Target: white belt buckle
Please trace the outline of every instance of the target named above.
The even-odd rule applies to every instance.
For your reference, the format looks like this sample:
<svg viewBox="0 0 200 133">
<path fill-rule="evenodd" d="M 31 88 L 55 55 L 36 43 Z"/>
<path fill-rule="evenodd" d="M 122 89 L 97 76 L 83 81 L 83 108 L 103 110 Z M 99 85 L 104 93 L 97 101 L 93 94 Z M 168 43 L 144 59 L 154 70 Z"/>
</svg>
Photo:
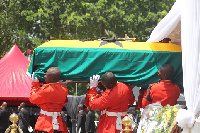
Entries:
<svg viewBox="0 0 200 133">
<path fill-rule="evenodd" d="M 122 130 L 122 118 L 121 120 L 122 113 L 120 112 L 117 113 L 116 124 L 116 129 L 118 130 Z"/>
<path fill-rule="evenodd" d="M 106 114 L 106 110 L 102 110 L 104 111 L 101 111 L 101 115 L 102 115 Z"/>
<path fill-rule="evenodd" d="M 57 117 L 62 115 L 61 114 L 60 112 L 50 112 L 41 110 L 41 114 L 43 114 L 47 116 L 51 116 L 52 118 L 52 125 L 54 130 L 58 130 L 59 128 L 59 124 L 57 120 Z"/>
<path fill-rule="evenodd" d="M 59 128 L 59 122 L 58 124 L 57 119 L 58 113 L 57 112 L 53 112 L 52 119 L 53 117 L 52 125 L 53 123 L 53 128 L 54 130 L 58 130 Z"/>
</svg>

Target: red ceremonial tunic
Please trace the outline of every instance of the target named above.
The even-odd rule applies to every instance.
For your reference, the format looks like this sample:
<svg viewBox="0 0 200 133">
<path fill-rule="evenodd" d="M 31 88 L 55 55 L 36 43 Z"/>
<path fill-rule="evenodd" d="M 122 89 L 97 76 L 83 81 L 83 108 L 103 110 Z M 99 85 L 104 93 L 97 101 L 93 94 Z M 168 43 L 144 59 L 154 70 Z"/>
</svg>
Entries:
<svg viewBox="0 0 200 133">
<path fill-rule="evenodd" d="M 91 97 L 94 93 L 94 91 L 90 89 L 88 93 L 92 95 L 88 95 L 89 97 L 89 105 L 92 110 L 97 110 L 97 109 L 101 110 L 105 110 L 111 112 L 126 112 L 128 109 L 128 105 L 132 105 L 135 100 L 135 98 L 132 92 L 132 90 L 129 86 L 125 84 L 120 82 L 121 83 L 117 83 L 116 86 L 111 89 L 106 89 L 105 92 L 103 92 L 102 96 L 98 97 Z M 98 133 L 120 133 L 120 130 L 116 130 L 116 116 L 109 116 L 105 114 L 103 115 L 101 115 L 100 118 L 98 125 Z M 120 118 L 123 119 L 124 116 Z"/>
<path fill-rule="evenodd" d="M 44 84 L 41 88 L 39 82 L 32 82 L 32 91 L 29 99 L 31 103 L 35 104 L 41 108 L 42 110 L 50 112 L 61 112 L 64 105 L 67 101 L 68 90 L 66 86 L 59 83 L 54 83 Z M 47 116 L 43 114 L 40 113 L 40 115 L 37 120 L 35 127 L 36 130 L 40 131 L 44 131 L 50 133 L 54 133 L 53 127 L 52 124 L 52 116 Z M 59 123 L 59 127 L 58 131 L 63 131 L 64 133 L 68 133 L 67 128 L 64 123 L 60 115 L 57 118 L 57 122 Z"/>
<path fill-rule="evenodd" d="M 138 107 L 139 109 L 142 108 L 142 100 L 145 96 L 146 98 L 147 93 L 148 94 L 147 90 L 141 89 L 139 90 L 138 103 Z"/>
<path fill-rule="evenodd" d="M 162 81 L 152 84 L 150 84 L 151 89 L 150 90 L 150 96 L 152 100 L 152 102 L 150 102 L 144 97 L 142 100 L 142 107 L 144 108 L 149 104 L 153 103 L 160 102 L 162 106 L 166 106 L 168 104 L 171 106 L 175 106 L 173 105 L 177 104 L 177 100 L 179 97 L 180 93 L 180 89 L 177 85 L 173 83 L 169 80 L 160 80 Z"/>
</svg>

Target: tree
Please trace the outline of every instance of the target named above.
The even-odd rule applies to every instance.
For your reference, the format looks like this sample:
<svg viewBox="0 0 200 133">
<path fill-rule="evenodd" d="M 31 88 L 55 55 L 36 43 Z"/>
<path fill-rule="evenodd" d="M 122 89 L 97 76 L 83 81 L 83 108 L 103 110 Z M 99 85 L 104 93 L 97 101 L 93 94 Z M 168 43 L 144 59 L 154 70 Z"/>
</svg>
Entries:
<svg viewBox="0 0 200 133">
<path fill-rule="evenodd" d="M 15 42 L 24 53 L 29 47 L 33 49 L 42 43 L 50 39 L 72 39 L 95 38 L 99 38 L 103 36 L 111 37 L 114 32 L 118 37 L 124 37 L 124 34 L 126 34 L 130 37 L 136 37 L 138 41 L 146 41 L 150 34 L 153 29 L 157 24 L 167 13 L 170 9 L 173 4 L 174 4 L 175 0 L 163 0 L 159 1 L 155 0 L 100 0 L 97 1 L 93 0 L 76 0 L 72 1 L 66 0 L 19 0 L 4 0 L 0 2 L 0 27 L 1 25 L 0 44 L 1 48 L 0 51 L 1 57 L 12 47 Z M 105 34 L 105 28 L 108 32 L 109 36 Z"/>
<path fill-rule="evenodd" d="M 1 45 L 0 54 L 2 58 L 6 52 L 7 53 L 14 44 L 15 43 L 17 43 L 18 46 L 21 50 L 23 52 L 25 51 L 30 47 L 34 48 L 36 43 L 32 43 L 39 41 L 40 44 L 41 42 L 41 38 L 37 38 L 35 39 L 33 35 L 33 31 L 31 30 L 33 23 L 31 23 L 25 20 L 25 17 L 22 16 L 21 13 L 27 7 L 28 3 L 26 6 L 22 4 L 25 1 L 15 0 L 4 0 L 0 2 L 0 24 L 1 28 L 0 41 L 0 47 Z"/>
<path fill-rule="evenodd" d="M 171 8 L 175 1 L 175 0 L 102 0 L 75 0 L 71 1 L 67 0 L 2 0 L 0 3 L 0 26 L 1 30 L 0 35 L 0 57 L 4 56 L 12 46 L 16 43 L 23 53 L 29 48 L 34 49 L 39 45 L 50 39 L 74 39 L 95 38 L 99 38 L 103 36 L 112 37 L 113 32 L 119 37 L 124 37 L 124 33 L 131 37 L 136 37 L 138 41 L 146 41 L 153 29 L 157 24 L 167 13 Z M 78 84 L 79 92 L 78 90 L 78 95 L 84 94 L 88 86 L 85 84 Z M 75 94 L 75 85 L 70 84 L 69 89 L 70 94 Z M 108 35 L 104 33 L 106 29 Z"/>
<path fill-rule="evenodd" d="M 78 83 L 77 86 L 77 96 L 79 96 L 85 94 L 86 94 L 86 90 L 89 88 L 89 84 L 87 83 Z M 67 83 L 66 85 L 69 91 L 69 94 L 72 95 L 76 95 L 76 83 Z"/>
</svg>

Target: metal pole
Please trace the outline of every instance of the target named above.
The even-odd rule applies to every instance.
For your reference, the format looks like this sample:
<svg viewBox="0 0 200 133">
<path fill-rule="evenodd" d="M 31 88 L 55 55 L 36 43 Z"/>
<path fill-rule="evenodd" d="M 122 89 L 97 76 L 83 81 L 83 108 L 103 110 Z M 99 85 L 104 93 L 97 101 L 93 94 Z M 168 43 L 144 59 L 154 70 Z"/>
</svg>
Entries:
<svg viewBox="0 0 200 133">
<path fill-rule="evenodd" d="M 76 122 L 75 119 L 72 123 L 72 133 L 76 133 Z"/>
<path fill-rule="evenodd" d="M 77 95 L 77 82 L 76 84 L 76 97 Z"/>
</svg>

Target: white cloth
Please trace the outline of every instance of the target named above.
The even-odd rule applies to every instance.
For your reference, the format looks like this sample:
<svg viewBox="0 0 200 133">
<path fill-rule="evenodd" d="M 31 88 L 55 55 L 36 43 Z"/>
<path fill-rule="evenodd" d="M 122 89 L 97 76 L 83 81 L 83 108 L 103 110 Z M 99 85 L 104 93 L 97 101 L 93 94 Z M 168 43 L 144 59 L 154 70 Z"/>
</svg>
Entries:
<svg viewBox="0 0 200 133">
<path fill-rule="evenodd" d="M 52 122 L 53 128 L 54 130 L 58 130 L 59 128 L 59 124 L 57 120 L 57 117 L 60 116 L 61 116 L 61 112 L 51 112 L 45 111 L 41 109 L 40 113 L 47 116 L 52 116 L 52 120 L 53 118 Z"/>
<path fill-rule="evenodd" d="M 179 22 L 181 18 L 181 4 L 182 0 L 176 0 L 176 1 L 173 6 L 171 10 L 169 12 L 158 24 L 154 29 L 151 34 L 149 40 L 148 38 L 147 42 L 158 42 L 167 37 L 175 28 Z"/>
<path fill-rule="evenodd" d="M 195 121 L 195 117 L 194 113 L 189 111 L 190 110 L 180 109 L 179 110 L 177 114 L 176 121 L 178 122 L 178 126 L 183 127 L 181 128 L 186 127 L 187 127 L 191 128 L 193 125 Z"/>
<path fill-rule="evenodd" d="M 182 4 L 181 23 L 181 28 L 182 48 L 182 56 L 183 76 L 183 80 L 184 92 L 186 103 L 187 109 L 195 115 L 200 111 L 200 0 L 182 0 Z M 190 126 L 188 123 L 184 128 L 183 132 L 187 131 Z M 200 132 L 198 129 L 198 131 L 194 133 L 196 133 Z M 198 122 L 197 125 L 199 125 Z M 196 126 L 192 127 L 195 128 L 195 127 Z"/>
<path fill-rule="evenodd" d="M 199 128 L 200 130 L 200 122 L 196 122 L 193 127 L 194 128 L 189 129 L 191 128 L 183 128 L 183 129 L 182 133 L 198 133 L 200 132 Z M 191 129 L 191 132 L 190 131 Z"/>
<path fill-rule="evenodd" d="M 118 130 L 122 130 L 122 121 L 121 117 L 127 115 L 127 112 L 111 112 L 104 110 L 102 112 L 101 110 L 101 115 L 105 114 L 109 116 L 116 116 L 117 117 L 116 122 L 116 129 Z"/>
<path fill-rule="evenodd" d="M 194 116 L 200 111 L 200 0 L 176 0 L 176 1 L 173 6 L 169 13 L 165 16 L 155 28 L 152 32 L 150 38 L 146 41 L 149 42 L 157 42 L 168 36 L 176 26 L 178 23 L 181 18 L 181 37 L 182 55 L 183 77 L 183 82 L 184 92 L 186 103 L 186 105 L 188 109 L 188 114 L 193 113 L 191 116 Z M 198 127 L 199 123 L 193 124 L 195 123 L 192 121 L 194 121 L 193 117 L 189 117 L 192 119 L 190 119 L 183 124 L 184 129 L 187 133 L 189 127 L 194 124 L 194 126 L 195 127 L 193 128 Z M 179 117 L 187 117 L 186 115 L 182 115 Z M 180 120 L 176 122 L 180 123 Z M 179 114 L 177 115 L 181 114 L 183 113 L 177 113 Z M 187 118 L 182 118 L 185 119 Z"/>
</svg>

